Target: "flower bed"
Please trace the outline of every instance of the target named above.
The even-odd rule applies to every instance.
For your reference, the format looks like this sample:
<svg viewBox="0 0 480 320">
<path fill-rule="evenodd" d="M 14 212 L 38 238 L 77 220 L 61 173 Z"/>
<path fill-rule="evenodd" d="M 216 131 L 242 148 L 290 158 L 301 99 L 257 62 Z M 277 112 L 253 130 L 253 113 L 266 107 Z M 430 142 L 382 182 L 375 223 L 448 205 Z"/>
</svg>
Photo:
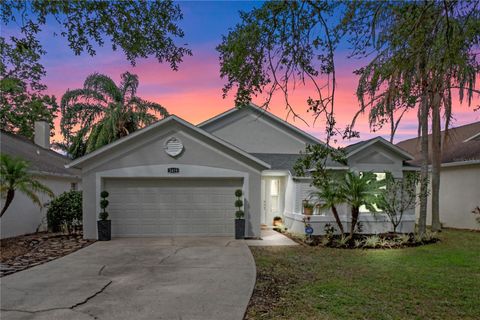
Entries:
<svg viewBox="0 0 480 320">
<path fill-rule="evenodd" d="M 43 232 L 0 240 L 0 277 L 2 277 L 58 258 L 64 256 L 93 243 L 95 241 L 83 239 L 82 234 L 74 234 L 68 235 L 60 233 L 52 233 Z"/>
<path fill-rule="evenodd" d="M 289 233 L 284 233 L 293 240 L 299 243 L 310 246 L 319 246 L 335 248 L 356 249 L 390 249 L 395 248 L 414 247 L 437 242 L 440 240 L 435 233 L 427 232 L 421 237 L 412 233 L 408 234 L 398 234 L 388 233 L 372 235 L 354 235 L 352 240 L 348 236 L 342 235 L 309 236 Z"/>
</svg>

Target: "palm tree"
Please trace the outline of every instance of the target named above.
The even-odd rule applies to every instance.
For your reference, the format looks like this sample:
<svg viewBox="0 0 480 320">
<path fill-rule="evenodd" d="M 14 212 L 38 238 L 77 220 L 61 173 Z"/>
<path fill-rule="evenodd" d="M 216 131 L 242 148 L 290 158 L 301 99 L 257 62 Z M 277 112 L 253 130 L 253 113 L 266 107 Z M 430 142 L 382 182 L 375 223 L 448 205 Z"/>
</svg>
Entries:
<svg viewBox="0 0 480 320">
<path fill-rule="evenodd" d="M 0 218 L 2 217 L 14 199 L 16 189 L 17 190 L 29 197 L 34 203 L 41 207 L 42 205 L 39 198 L 38 193 L 43 193 L 51 197 L 55 196 L 49 188 L 38 181 L 28 172 L 29 166 L 28 162 L 20 158 L 11 156 L 4 154 L 0 154 L 0 191 L 2 198 L 5 198 L 5 202 L 2 210 L 0 214 Z"/>
<path fill-rule="evenodd" d="M 88 76 L 82 89 L 69 90 L 62 96 L 61 107 L 62 116 L 61 125 L 61 131 L 66 143 L 60 146 L 72 156 L 77 157 L 95 150 L 102 146 L 112 142 L 158 120 L 157 113 L 162 117 L 168 116 L 166 109 L 157 103 L 144 100 L 136 96 L 139 83 L 137 76 L 128 72 L 121 74 L 121 82 L 118 87 L 110 77 L 97 73 Z"/>
<path fill-rule="evenodd" d="M 345 200 L 340 188 L 341 182 L 334 179 L 329 179 L 324 181 L 317 191 L 310 193 L 310 197 L 316 200 L 315 201 L 316 205 L 323 209 L 330 209 L 342 234 L 344 234 L 344 228 L 339 216 L 338 211 L 336 206 L 339 204 L 344 203 L 344 199 Z"/>
<path fill-rule="evenodd" d="M 376 175 L 371 172 L 365 172 L 359 173 L 348 171 L 345 175 L 343 182 L 340 187 L 340 192 L 344 198 L 346 203 L 350 205 L 352 218 L 350 229 L 350 237 L 353 237 L 358 220 L 361 205 L 364 206 L 372 212 L 376 212 L 375 203 L 376 197 L 379 192 L 380 187 L 384 185 L 384 182 L 377 181 Z"/>
</svg>

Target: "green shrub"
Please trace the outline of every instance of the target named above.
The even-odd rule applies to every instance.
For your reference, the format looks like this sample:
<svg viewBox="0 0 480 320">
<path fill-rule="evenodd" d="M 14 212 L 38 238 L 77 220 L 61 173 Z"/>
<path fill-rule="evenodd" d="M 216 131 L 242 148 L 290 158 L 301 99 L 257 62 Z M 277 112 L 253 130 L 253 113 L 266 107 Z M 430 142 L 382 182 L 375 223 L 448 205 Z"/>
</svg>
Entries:
<svg viewBox="0 0 480 320">
<path fill-rule="evenodd" d="M 74 227 L 82 224 L 82 191 L 70 191 L 62 194 L 55 198 L 49 203 L 47 213 L 47 221 L 49 229 L 57 233 L 63 229 L 69 233 L 73 230 Z"/>
<path fill-rule="evenodd" d="M 380 246 L 381 245 L 381 241 L 380 237 L 376 235 L 372 235 L 372 236 L 367 237 L 364 242 L 364 247 L 369 248 L 376 248 Z"/>
<path fill-rule="evenodd" d="M 235 201 L 235 207 L 240 208 L 243 206 L 243 201 L 239 199 Z"/>
<path fill-rule="evenodd" d="M 244 217 L 244 211 L 242 210 L 237 210 L 236 213 L 236 218 L 239 219 L 243 219 Z"/>
<path fill-rule="evenodd" d="M 237 189 L 235 192 L 235 196 L 237 197 L 241 197 L 243 195 L 243 191 L 241 189 Z"/>
</svg>

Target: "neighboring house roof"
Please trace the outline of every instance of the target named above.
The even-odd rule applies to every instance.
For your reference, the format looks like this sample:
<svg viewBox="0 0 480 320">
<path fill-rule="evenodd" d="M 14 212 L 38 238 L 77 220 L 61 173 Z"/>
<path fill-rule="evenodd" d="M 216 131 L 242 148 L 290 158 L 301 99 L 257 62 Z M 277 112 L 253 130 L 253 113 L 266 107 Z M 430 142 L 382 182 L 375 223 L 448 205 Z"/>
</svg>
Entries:
<svg viewBox="0 0 480 320">
<path fill-rule="evenodd" d="M 238 154 L 268 169 L 271 168 L 269 164 L 259 159 L 235 146 L 213 135 L 174 115 L 168 117 L 156 122 L 153 124 L 119 139 L 83 156 L 74 160 L 70 163 L 66 165 L 67 168 L 76 167 L 88 160 L 93 158 L 108 151 L 112 148 L 122 144 L 128 141 L 144 134 L 161 126 L 173 121 L 190 129 L 224 146 Z"/>
<path fill-rule="evenodd" d="M 411 154 L 402 148 L 391 143 L 383 138 L 379 136 L 368 140 L 358 142 L 349 146 L 345 147 L 346 157 L 348 158 L 352 156 L 374 144 L 379 143 L 383 145 L 392 151 L 396 153 L 406 160 L 412 160 L 415 158 Z"/>
<path fill-rule="evenodd" d="M 445 135 L 445 131 L 442 131 L 442 142 L 443 146 L 442 159 L 442 164 L 455 163 L 476 163 L 480 158 L 480 121 L 469 124 L 449 129 L 447 135 Z M 421 164 L 421 153 L 420 138 L 417 137 L 396 143 L 398 146 L 410 152 L 414 157 L 413 164 Z M 428 137 L 429 141 L 429 156 L 431 156 L 431 140 L 432 136 L 431 133 Z"/>
<path fill-rule="evenodd" d="M 78 178 L 80 175 L 80 170 L 76 169 L 68 169 L 64 166 L 69 163 L 71 159 L 52 150 L 43 148 L 34 143 L 26 138 L 13 134 L 2 131 L 0 132 L 1 140 L 0 149 L 1 153 L 21 158 L 29 162 L 31 171 L 43 175 L 74 177 Z"/>
<path fill-rule="evenodd" d="M 235 107 L 224 112 L 197 125 L 198 128 L 203 128 L 216 122 L 222 119 L 227 116 L 245 109 L 245 108 L 249 108 L 255 111 L 260 115 L 268 118 L 279 124 L 284 128 L 288 130 L 292 131 L 304 137 L 304 138 L 312 143 L 325 144 L 322 141 L 300 129 L 286 121 L 278 117 L 264 109 L 261 108 L 253 104 L 248 105 L 248 106 L 240 108 Z"/>
</svg>

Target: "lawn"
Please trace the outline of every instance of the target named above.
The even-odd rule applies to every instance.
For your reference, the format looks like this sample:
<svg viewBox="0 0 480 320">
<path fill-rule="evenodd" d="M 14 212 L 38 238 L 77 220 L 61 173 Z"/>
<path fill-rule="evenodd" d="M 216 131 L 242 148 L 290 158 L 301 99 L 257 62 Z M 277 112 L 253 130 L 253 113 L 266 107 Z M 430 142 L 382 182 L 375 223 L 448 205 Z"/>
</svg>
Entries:
<svg viewBox="0 0 480 320">
<path fill-rule="evenodd" d="M 441 242 L 412 248 L 385 250 L 357 250 L 299 246 L 295 247 L 251 247 L 257 266 L 257 283 L 245 319 L 480 319 L 480 232 L 446 230 L 440 234 Z"/>
</svg>

